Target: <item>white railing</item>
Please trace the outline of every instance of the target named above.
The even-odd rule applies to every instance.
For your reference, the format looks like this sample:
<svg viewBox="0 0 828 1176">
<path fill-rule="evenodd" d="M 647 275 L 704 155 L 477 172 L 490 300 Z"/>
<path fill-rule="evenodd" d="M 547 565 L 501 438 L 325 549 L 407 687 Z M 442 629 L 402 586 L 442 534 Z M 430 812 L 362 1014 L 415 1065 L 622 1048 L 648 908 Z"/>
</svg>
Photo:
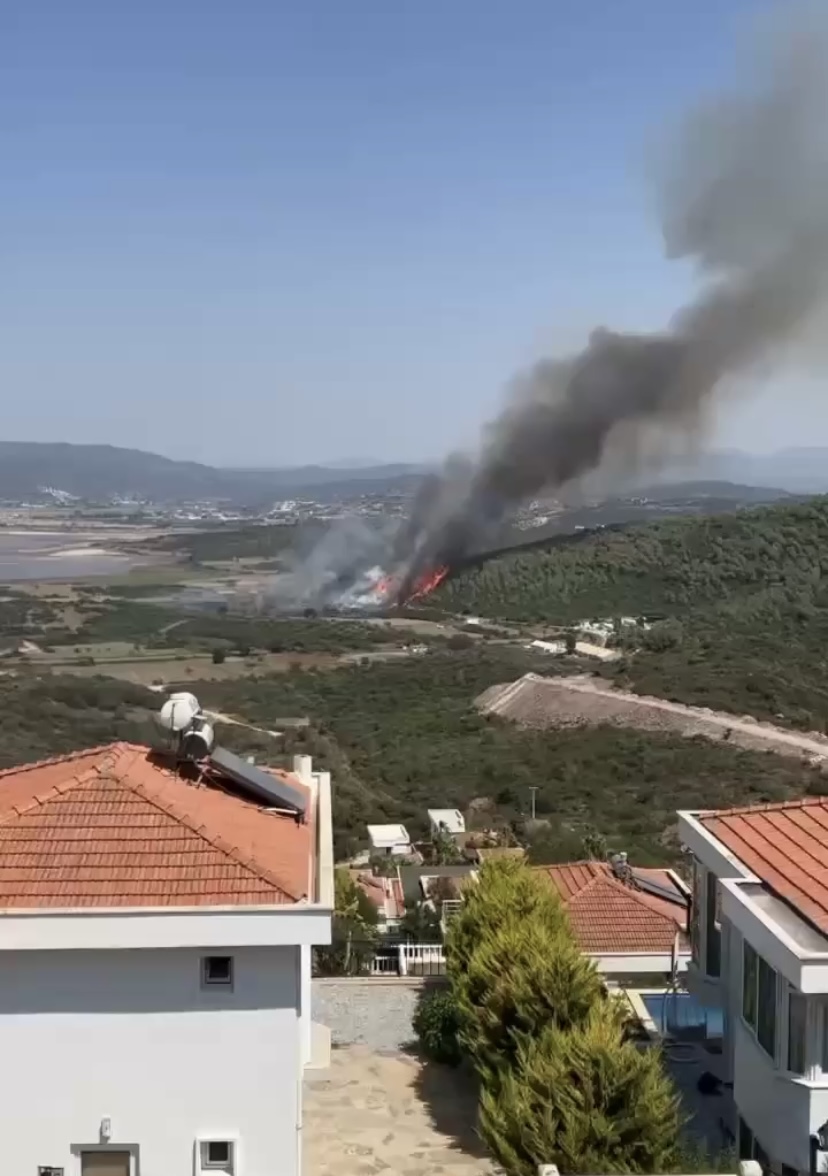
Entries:
<svg viewBox="0 0 828 1176">
<path fill-rule="evenodd" d="M 445 955 L 441 944 L 401 944 L 398 948 L 398 961 L 399 975 L 403 976 L 414 975 L 429 975 L 438 974 L 445 969 Z"/>
<path fill-rule="evenodd" d="M 372 958 L 370 966 L 370 975 L 399 975 L 399 961 L 396 955 L 377 955 Z"/>
</svg>

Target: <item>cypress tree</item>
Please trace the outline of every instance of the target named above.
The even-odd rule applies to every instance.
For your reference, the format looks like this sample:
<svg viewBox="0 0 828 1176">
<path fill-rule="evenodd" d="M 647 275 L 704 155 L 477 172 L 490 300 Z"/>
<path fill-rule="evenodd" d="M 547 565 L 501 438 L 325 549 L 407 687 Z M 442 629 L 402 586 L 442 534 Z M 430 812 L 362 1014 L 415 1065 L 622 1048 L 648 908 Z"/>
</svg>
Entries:
<svg viewBox="0 0 828 1176">
<path fill-rule="evenodd" d="M 540 1163 L 555 1163 L 563 1174 L 669 1172 L 675 1160 L 680 1124 L 679 1101 L 656 1050 L 639 1050 L 634 1043 L 623 1041 L 621 1016 L 612 999 L 595 1006 L 584 1021 L 564 1029 L 551 1022 L 538 1038 L 523 1037 L 518 1044 L 512 1066 L 503 1068 L 494 1083 L 484 1082 L 480 1102 L 480 1133 L 497 1161 L 513 1176 L 534 1176 Z"/>
</svg>

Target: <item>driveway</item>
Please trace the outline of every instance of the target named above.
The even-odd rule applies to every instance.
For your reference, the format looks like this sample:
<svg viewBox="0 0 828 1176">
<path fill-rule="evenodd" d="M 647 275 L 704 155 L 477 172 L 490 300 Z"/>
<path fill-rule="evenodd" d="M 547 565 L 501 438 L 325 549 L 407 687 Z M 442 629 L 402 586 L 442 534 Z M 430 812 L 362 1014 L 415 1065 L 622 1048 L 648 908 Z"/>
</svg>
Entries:
<svg viewBox="0 0 828 1176">
<path fill-rule="evenodd" d="M 333 1049 L 330 1069 L 306 1076 L 303 1132 L 304 1176 L 396 1176 L 492 1176 L 497 1171 L 484 1152 L 474 1133 L 475 1097 L 465 1075 L 443 1067 L 427 1065 L 405 1054 L 382 1054 L 360 1045 Z"/>
</svg>

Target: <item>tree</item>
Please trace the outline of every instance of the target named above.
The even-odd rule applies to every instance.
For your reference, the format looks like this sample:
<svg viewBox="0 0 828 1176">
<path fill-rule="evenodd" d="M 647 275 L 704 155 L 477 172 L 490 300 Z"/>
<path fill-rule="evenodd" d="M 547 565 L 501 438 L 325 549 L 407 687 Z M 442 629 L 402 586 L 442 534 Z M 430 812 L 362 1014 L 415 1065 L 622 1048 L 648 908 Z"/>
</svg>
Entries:
<svg viewBox="0 0 828 1176">
<path fill-rule="evenodd" d="M 325 974 L 331 975 L 359 973 L 372 953 L 378 919 L 377 911 L 364 892 L 357 884 L 347 869 L 341 868 L 335 871 L 335 904 L 332 925 L 332 943 L 330 948 L 317 949 L 317 967 Z"/>
<path fill-rule="evenodd" d="M 553 1162 L 563 1174 L 669 1172 L 676 1157 L 681 1123 L 678 1096 L 663 1070 L 658 1050 L 639 1050 L 634 1043 L 622 1040 L 622 1016 L 611 998 L 593 1007 L 586 1019 L 565 1029 L 551 1022 L 538 1037 L 524 1036 L 518 1044 L 513 1066 L 500 1072 L 497 1084 L 483 1084 L 480 1107 L 480 1133 L 500 1165 L 516 1176 L 534 1176 L 540 1164 Z"/>
<path fill-rule="evenodd" d="M 566 915 L 552 887 L 545 884 L 517 858 L 502 858 L 486 862 L 479 871 L 477 883 L 465 889 L 465 899 L 461 913 L 453 923 L 446 945 L 450 976 L 459 978 L 468 971 L 472 954 L 479 944 L 485 931 L 529 919 L 539 912 L 544 920 L 554 927 L 565 924 Z"/>
<path fill-rule="evenodd" d="M 413 902 L 407 902 L 405 912 L 400 927 L 401 932 L 408 938 L 420 942 L 437 942 L 440 938 L 440 921 L 439 917 L 432 907 L 423 903 Z"/>
<path fill-rule="evenodd" d="M 576 652 L 577 644 L 577 633 L 571 629 L 565 633 L 565 648 L 567 654 L 573 654 Z"/>
<path fill-rule="evenodd" d="M 466 901 L 449 932 L 447 943 L 448 969 L 460 1021 L 462 1044 L 480 1070 L 493 1071 L 508 1064 L 522 1035 L 535 1035 L 551 1022 L 563 1027 L 579 1023 L 602 996 L 602 983 L 593 965 L 581 952 L 574 939 L 562 903 L 550 884 L 519 861 L 502 859 L 484 865 L 477 884 L 466 888 Z"/>
<path fill-rule="evenodd" d="M 432 864 L 441 865 L 448 865 L 461 864 L 463 860 L 463 855 L 456 842 L 452 836 L 442 828 L 433 833 L 431 840 L 429 856 Z"/>
<path fill-rule="evenodd" d="M 590 829 L 584 835 L 582 839 L 582 847 L 583 855 L 587 860 L 602 861 L 606 861 L 608 853 L 606 840 L 602 834 L 594 829 Z"/>
<path fill-rule="evenodd" d="M 537 914 L 528 920 L 505 923 L 485 931 L 471 957 L 467 972 L 453 985 L 461 1026 L 461 1042 L 477 1066 L 494 1071 L 509 1064 L 523 1036 L 534 1037 L 551 1023 L 565 1029 L 581 1023 L 602 996 L 602 982 L 592 962 L 584 956 L 564 921 L 548 922 Z"/>
<path fill-rule="evenodd" d="M 458 887 L 453 879 L 444 877 L 433 878 L 428 887 L 428 897 L 432 902 L 438 918 L 442 917 L 443 902 L 457 900 L 459 896 Z"/>
<path fill-rule="evenodd" d="M 226 658 L 225 650 L 216 647 L 212 652 L 212 662 L 217 665 L 225 663 Z"/>
</svg>

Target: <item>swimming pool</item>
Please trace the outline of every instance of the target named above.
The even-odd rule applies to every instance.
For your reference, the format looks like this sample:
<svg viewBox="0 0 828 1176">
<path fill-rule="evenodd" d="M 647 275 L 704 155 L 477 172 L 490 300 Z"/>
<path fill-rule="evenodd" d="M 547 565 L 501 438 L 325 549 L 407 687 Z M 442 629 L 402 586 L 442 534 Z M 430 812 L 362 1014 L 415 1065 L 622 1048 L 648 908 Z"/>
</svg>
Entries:
<svg viewBox="0 0 828 1176">
<path fill-rule="evenodd" d="M 704 1031 L 706 1038 L 722 1037 L 723 1033 L 723 1014 L 721 1009 L 703 1007 L 691 994 L 684 992 L 676 993 L 641 993 L 640 998 L 647 1012 L 662 1035 L 671 1034 L 680 1035 L 682 1031 Z"/>
</svg>

